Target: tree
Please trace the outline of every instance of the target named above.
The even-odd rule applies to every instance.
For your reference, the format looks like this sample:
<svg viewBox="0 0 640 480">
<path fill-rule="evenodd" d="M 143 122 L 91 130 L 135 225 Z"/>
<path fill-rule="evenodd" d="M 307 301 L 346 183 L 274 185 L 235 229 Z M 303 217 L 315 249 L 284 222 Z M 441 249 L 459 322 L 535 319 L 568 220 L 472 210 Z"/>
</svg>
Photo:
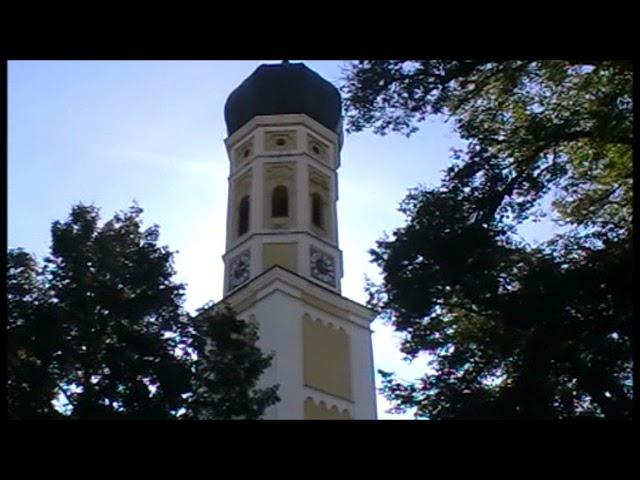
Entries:
<svg viewBox="0 0 640 480">
<path fill-rule="evenodd" d="M 631 248 L 632 176 L 632 63 L 619 61 L 577 62 L 554 61 L 512 62 L 456 61 L 377 61 L 352 63 L 346 70 L 345 87 L 348 131 L 371 127 L 381 135 L 393 130 L 410 135 L 427 115 L 442 115 L 451 120 L 467 147 L 454 153 L 454 161 L 437 189 L 418 188 L 411 191 L 400 207 L 408 222 L 380 241 L 370 253 L 383 272 L 383 284 L 370 286 L 370 302 L 405 336 L 401 349 L 411 360 L 424 352 L 431 354 L 430 370 L 416 382 L 398 382 L 391 373 L 383 372 L 383 391 L 399 411 L 416 407 L 416 416 L 431 418 L 565 418 L 585 415 L 627 419 L 631 413 L 632 384 L 631 377 L 632 261 Z M 565 226 L 564 231 L 540 245 L 530 246 L 517 235 L 517 228 L 524 220 L 539 219 L 541 204 L 552 195 L 553 220 Z"/>
<path fill-rule="evenodd" d="M 49 373 L 58 349 L 56 339 L 60 338 L 60 325 L 58 319 L 52 314 L 49 295 L 41 281 L 36 263 L 30 255 L 19 249 L 8 251 L 7 260 L 7 298 L 8 304 L 7 327 L 8 332 L 7 345 L 8 352 L 7 379 L 8 390 L 7 394 L 9 418 L 24 418 L 39 419 L 54 418 L 59 415 L 52 404 L 57 386 L 54 376 Z"/>
<path fill-rule="evenodd" d="M 264 370 L 271 364 L 273 355 L 264 355 L 256 345 L 258 339 L 257 326 L 237 318 L 234 312 L 227 306 L 221 307 L 212 306 L 201 310 L 195 320 L 197 334 L 195 345 L 198 361 L 196 365 L 194 396 L 191 402 L 191 409 L 196 418 L 209 419 L 260 419 L 267 407 L 278 402 L 277 386 L 260 389 L 256 388 L 257 383 Z"/>
<path fill-rule="evenodd" d="M 158 246 L 159 229 L 156 225 L 142 230 L 141 209 L 136 205 L 118 214 L 101 226 L 98 208 L 77 204 L 66 221 L 53 223 L 51 253 L 41 268 L 29 254 L 18 248 L 8 251 L 8 301 L 9 414 L 10 418 L 148 419 L 192 418 L 191 403 L 194 394 L 199 335 L 209 333 L 195 328 L 193 320 L 183 309 L 184 286 L 173 282 L 173 253 L 165 246 Z M 234 344 L 234 352 L 225 352 L 226 344 L 216 344 L 220 356 L 230 353 L 238 356 L 244 349 L 256 358 L 263 358 L 255 349 L 255 337 L 247 337 L 246 342 Z M 255 366 L 250 375 L 263 373 Z M 262 413 L 259 403 L 253 412 Z"/>
</svg>

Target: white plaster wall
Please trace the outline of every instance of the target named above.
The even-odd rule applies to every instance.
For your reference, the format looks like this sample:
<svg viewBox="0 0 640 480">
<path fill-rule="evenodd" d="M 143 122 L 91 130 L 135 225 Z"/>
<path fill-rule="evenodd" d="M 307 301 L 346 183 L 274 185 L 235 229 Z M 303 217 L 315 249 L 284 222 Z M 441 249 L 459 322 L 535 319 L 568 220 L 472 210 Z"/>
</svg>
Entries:
<svg viewBox="0 0 640 480">
<path fill-rule="evenodd" d="M 371 331 L 351 325 L 351 359 L 352 363 L 354 400 L 355 407 L 354 414 L 354 418 L 359 419 L 377 419 L 377 413 L 375 388 L 373 356 L 372 352 Z"/>
<path fill-rule="evenodd" d="M 354 419 L 376 419 L 375 391 L 371 337 L 369 328 L 346 318 L 340 317 L 310 305 L 302 300 L 303 289 L 309 286 L 307 282 L 285 274 L 289 277 L 287 283 L 280 280 L 271 281 L 256 293 L 256 303 L 248 309 L 240 313 L 241 318 L 248 320 L 253 318 L 259 326 L 259 340 L 258 345 L 265 353 L 276 352 L 272 364 L 264 373 L 258 385 L 262 388 L 276 384 L 280 385 L 278 393 L 281 399 L 280 403 L 267 409 L 265 419 L 302 419 L 304 415 L 304 401 L 309 395 L 317 402 L 324 401 L 329 405 L 337 405 L 341 410 L 348 409 Z M 325 325 L 330 322 L 346 331 L 349 339 L 351 381 L 353 397 L 351 401 L 304 386 L 303 365 L 303 320 L 305 313 L 314 319 L 319 318 Z"/>
<path fill-rule="evenodd" d="M 259 300 L 255 307 L 255 317 L 260 326 L 260 338 L 259 345 L 265 353 L 274 350 L 276 354 L 272 365 L 265 374 L 260 383 L 264 385 L 280 384 L 278 392 L 281 400 L 278 404 L 269 408 L 266 417 L 272 419 L 302 419 L 304 414 L 302 355 L 302 324 L 301 320 L 302 313 L 299 302 L 292 301 L 291 297 L 279 291 L 275 291 Z"/>
</svg>

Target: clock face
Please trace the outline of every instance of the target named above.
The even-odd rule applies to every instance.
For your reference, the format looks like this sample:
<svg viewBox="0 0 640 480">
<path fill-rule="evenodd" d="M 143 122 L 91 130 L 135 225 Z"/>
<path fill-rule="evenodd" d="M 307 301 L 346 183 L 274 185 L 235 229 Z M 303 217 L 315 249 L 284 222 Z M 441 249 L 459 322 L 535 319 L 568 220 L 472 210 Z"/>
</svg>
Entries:
<svg viewBox="0 0 640 480">
<path fill-rule="evenodd" d="M 243 283 L 249 279 L 250 267 L 250 257 L 249 252 L 246 252 L 233 259 L 230 263 L 229 280 L 231 288 L 233 288 Z"/>
<path fill-rule="evenodd" d="M 335 266 L 333 257 L 318 250 L 312 249 L 311 252 L 311 257 L 310 261 L 311 273 L 313 277 L 323 282 L 331 285 L 335 285 Z"/>
</svg>

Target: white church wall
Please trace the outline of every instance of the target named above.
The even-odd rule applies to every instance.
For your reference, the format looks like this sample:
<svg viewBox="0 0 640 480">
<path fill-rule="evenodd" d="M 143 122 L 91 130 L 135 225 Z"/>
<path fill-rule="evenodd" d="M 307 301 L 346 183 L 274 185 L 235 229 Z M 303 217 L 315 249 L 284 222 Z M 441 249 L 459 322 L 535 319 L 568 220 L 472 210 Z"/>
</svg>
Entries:
<svg viewBox="0 0 640 480">
<path fill-rule="evenodd" d="M 303 419 L 304 400 L 302 389 L 303 382 L 302 359 L 302 324 L 300 320 L 302 313 L 301 305 L 297 302 L 292 302 L 290 296 L 277 290 L 264 297 L 256 304 L 255 311 L 256 320 L 260 326 L 260 337 L 259 346 L 266 352 L 275 351 L 276 355 L 272 364 L 261 383 L 271 385 L 276 383 L 280 385 L 278 393 L 281 399 L 279 403 L 269 409 L 267 418 L 290 419 Z"/>
</svg>

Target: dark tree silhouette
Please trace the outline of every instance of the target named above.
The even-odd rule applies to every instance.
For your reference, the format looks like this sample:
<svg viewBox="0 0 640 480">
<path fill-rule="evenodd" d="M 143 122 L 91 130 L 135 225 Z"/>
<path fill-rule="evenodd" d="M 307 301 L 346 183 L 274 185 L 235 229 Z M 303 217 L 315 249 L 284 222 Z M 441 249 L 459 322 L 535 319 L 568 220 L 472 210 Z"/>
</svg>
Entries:
<svg viewBox="0 0 640 480">
<path fill-rule="evenodd" d="M 371 127 L 379 134 L 395 131 L 410 135 L 427 115 L 442 115 L 451 120 L 467 147 L 456 152 L 439 188 L 414 188 L 400 206 L 408 221 L 390 236 L 379 240 L 371 255 L 384 274 L 381 285 L 370 285 L 370 302 L 405 336 L 401 349 L 411 360 L 421 353 L 431 354 L 428 372 L 415 382 L 399 382 L 390 372 L 382 372 L 385 394 L 399 412 L 414 407 L 419 418 L 564 418 L 582 416 L 629 418 L 631 414 L 632 384 L 631 333 L 633 288 L 631 242 L 632 194 L 632 65 L 623 61 L 572 62 L 564 61 L 363 61 L 348 65 L 344 87 L 348 131 L 359 131 Z M 515 231 L 523 221 L 539 219 L 542 202 L 551 198 L 553 220 L 565 227 L 562 232 L 540 245 L 530 246 Z"/>
<path fill-rule="evenodd" d="M 194 320 L 182 309 L 184 286 L 173 282 L 173 254 L 167 247 L 158 245 L 159 228 L 155 226 L 142 230 L 141 209 L 136 206 L 118 214 L 101 226 L 98 209 L 92 206 L 76 205 L 66 221 L 53 223 L 51 253 L 41 268 L 29 254 L 18 248 L 8 251 L 8 414 L 9 418 L 147 419 L 194 418 L 192 403 L 198 378 L 194 376 L 200 352 L 198 347 L 208 332 L 194 327 Z M 245 353 L 255 360 L 248 375 L 252 378 L 260 375 L 270 361 L 255 349 L 255 334 L 235 343 L 231 352 L 217 351 L 220 358 L 228 353 L 238 357 Z M 250 419 L 263 413 L 263 398 L 252 404 L 253 397 L 247 394 L 249 406 L 236 417 L 243 418 L 244 411 L 251 411 Z M 254 385 L 235 382 L 233 387 L 237 393 Z M 228 345 L 218 341 L 215 348 L 224 349 Z M 226 395 L 224 382 L 216 385 Z"/>
<path fill-rule="evenodd" d="M 256 345 L 258 339 L 257 326 L 238 318 L 229 307 L 218 308 L 214 306 L 201 310 L 195 320 L 197 332 L 195 346 L 199 359 L 196 365 L 194 396 L 190 407 L 197 419 L 260 419 L 266 408 L 278 402 L 277 386 L 261 389 L 256 387 L 259 379 L 263 372 L 271 363 L 273 354 L 265 356 Z"/>
</svg>

